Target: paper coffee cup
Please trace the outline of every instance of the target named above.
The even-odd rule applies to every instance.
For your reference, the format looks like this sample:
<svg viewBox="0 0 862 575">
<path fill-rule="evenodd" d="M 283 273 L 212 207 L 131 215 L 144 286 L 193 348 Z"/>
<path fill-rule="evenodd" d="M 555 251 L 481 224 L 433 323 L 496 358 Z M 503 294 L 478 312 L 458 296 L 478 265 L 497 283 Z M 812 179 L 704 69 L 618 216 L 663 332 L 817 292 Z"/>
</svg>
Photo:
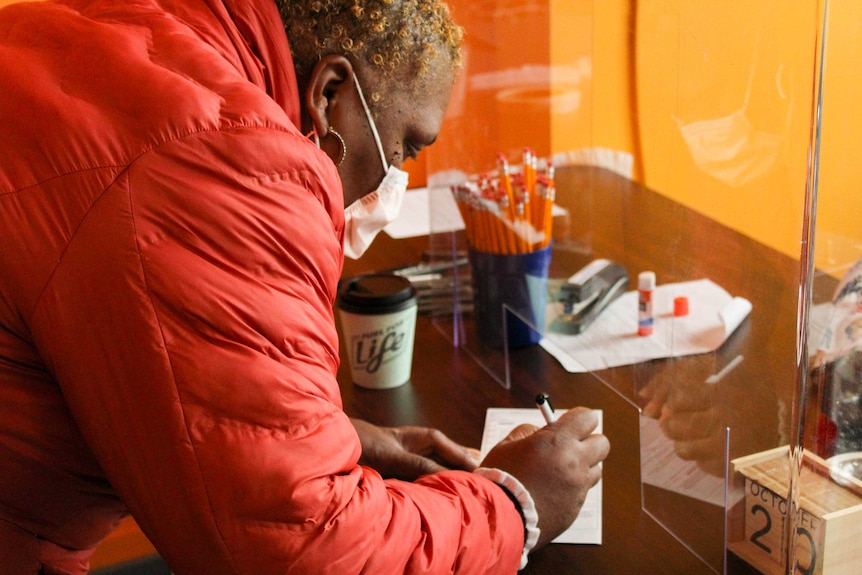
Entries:
<svg viewBox="0 0 862 575">
<path fill-rule="evenodd" d="M 370 274 L 342 280 L 339 286 L 337 301 L 352 379 L 355 384 L 366 388 L 383 389 L 401 386 L 410 380 L 411 375 L 417 307 L 416 291 L 408 279 L 391 274 Z"/>
</svg>

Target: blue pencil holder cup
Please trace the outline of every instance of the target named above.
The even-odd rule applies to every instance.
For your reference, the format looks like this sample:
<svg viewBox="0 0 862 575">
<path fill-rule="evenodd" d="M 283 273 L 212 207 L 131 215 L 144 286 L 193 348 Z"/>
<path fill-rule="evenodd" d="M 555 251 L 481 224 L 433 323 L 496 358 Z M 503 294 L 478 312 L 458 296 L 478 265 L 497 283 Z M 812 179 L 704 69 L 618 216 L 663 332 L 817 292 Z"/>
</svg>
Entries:
<svg viewBox="0 0 862 575">
<path fill-rule="evenodd" d="M 549 247 L 523 254 L 493 254 L 470 249 L 468 253 L 471 268 L 474 304 L 474 315 L 478 339 L 488 347 L 501 348 L 507 343 L 509 348 L 523 347 L 538 343 L 542 335 L 535 327 L 541 330 L 544 326 L 548 284 L 548 272 L 551 256 L 551 248 Z M 507 312 L 506 308 L 513 311 L 519 317 Z M 528 324 L 518 318 L 525 318 Z M 506 331 L 504 339 L 504 324 Z"/>
</svg>

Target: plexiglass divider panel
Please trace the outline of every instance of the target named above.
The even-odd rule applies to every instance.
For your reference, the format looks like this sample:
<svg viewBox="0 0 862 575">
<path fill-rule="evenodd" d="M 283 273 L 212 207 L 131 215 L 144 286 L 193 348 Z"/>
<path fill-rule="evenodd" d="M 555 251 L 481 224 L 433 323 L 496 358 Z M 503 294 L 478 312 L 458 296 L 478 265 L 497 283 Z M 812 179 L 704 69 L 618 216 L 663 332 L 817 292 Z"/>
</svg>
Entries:
<svg viewBox="0 0 862 575">
<path fill-rule="evenodd" d="M 804 438 L 806 450 L 824 459 L 858 451 L 860 375 L 858 348 L 836 348 L 857 336 L 853 323 L 860 311 L 855 264 L 861 256 L 858 196 L 846 191 L 862 179 L 856 168 L 853 123 L 832 117 L 836 144 L 823 137 L 822 186 L 814 208 L 822 216 L 809 239 L 804 236 L 806 197 L 822 174 L 809 169 L 820 135 L 811 128 L 822 116 L 829 127 L 829 105 L 818 110 L 821 67 L 820 44 L 826 4 L 814 1 L 789 4 L 777 0 L 713 2 L 523 2 L 453 3 L 453 10 L 468 29 L 465 67 L 440 143 L 429 151 L 428 165 L 431 213 L 444 210 L 449 187 L 496 169 L 498 153 L 515 166 L 525 145 L 555 168 L 557 206 L 547 283 L 547 313 L 541 322 L 506 301 L 501 304 L 500 331 L 508 336 L 510 322 L 525 323 L 544 337 L 542 344 L 570 372 L 586 371 L 625 399 L 641 422 L 643 508 L 716 573 L 726 571 L 725 546 L 766 572 L 771 566 L 752 558 L 743 547 L 766 548 L 781 573 L 781 554 L 797 548 L 799 513 L 786 522 L 764 539 L 763 511 L 751 505 L 752 491 L 766 487 L 747 477 L 753 461 L 777 457 L 789 467 L 773 489 L 779 501 L 805 490 L 788 457 Z M 558 329 L 569 293 L 560 288 L 595 259 L 621 265 L 628 275 L 624 293 L 583 330 Z M 487 346 L 477 339 L 471 297 L 457 298 L 453 313 L 439 313 L 434 322 L 508 389 L 516 385 L 508 346 Z M 655 333 L 638 336 L 638 277 L 647 270 L 656 274 Z M 464 231 L 432 226 L 431 252 L 461 262 L 470 248 Z M 848 105 L 860 96 L 854 80 L 824 66 L 825 91 Z M 850 43 L 858 42 L 846 23 L 860 20 L 834 11 L 827 23 Z M 710 523 L 715 545 L 690 538 L 692 520 Z M 812 356 L 810 377 L 796 347 L 806 339 Z M 805 323 L 805 285 L 812 298 L 810 327 Z M 810 554 L 793 563 L 804 570 L 813 565 Z M 809 248 L 814 258 L 813 274 L 805 273 Z M 468 273 L 457 289 L 474 288 Z M 686 298 L 687 313 L 676 308 L 678 298 Z M 528 40 L 518 30 L 540 30 Z"/>
</svg>

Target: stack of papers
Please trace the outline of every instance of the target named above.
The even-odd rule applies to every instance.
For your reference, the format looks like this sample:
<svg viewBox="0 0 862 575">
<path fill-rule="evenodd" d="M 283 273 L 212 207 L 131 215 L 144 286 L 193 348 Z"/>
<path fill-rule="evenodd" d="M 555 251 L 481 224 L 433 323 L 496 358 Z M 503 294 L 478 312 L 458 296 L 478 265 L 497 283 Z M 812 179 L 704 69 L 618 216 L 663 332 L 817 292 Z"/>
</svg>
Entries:
<svg viewBox="0 0 862 575">
<path fill-rule="evenodd" d="M 693 281 L 659 285 L 653 293 L 653 308 L 655 316 L 654 333 L 648 336 L 637 335 L 638 305 L 637 291 L 627 292 L 609 305 L 586 331 L 577 335 L 560 334 L 546 329 L 540 345 L 555 357 L 568 372 L 580 373 L 663 358 L 674 357 L 710 352 L 719 348 L 749 314 L 753 305 L 744 298 L 731 296 L 728 292 L 710 280 L 702 279 Z M 673 315 L 674 298 L 686 296 L 689 302 L 689 314 L 678 318 Z M 548 324 L 563 312 L 560 303 L 551 303 L 547 311 Z"/>
</svg>

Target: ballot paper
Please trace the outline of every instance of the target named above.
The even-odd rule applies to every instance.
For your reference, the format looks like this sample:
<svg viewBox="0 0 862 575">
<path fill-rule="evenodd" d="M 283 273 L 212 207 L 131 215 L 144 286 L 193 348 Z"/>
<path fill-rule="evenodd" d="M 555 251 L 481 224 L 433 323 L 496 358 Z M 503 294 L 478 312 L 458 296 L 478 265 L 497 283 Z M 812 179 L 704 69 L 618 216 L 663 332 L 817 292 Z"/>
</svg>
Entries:
<svg viewBox="0 0 862 575">
<path fill-rule="evenodd" d="M 627 292 L 610 304 L 587 330 L 577 335 L 562 334 L 546 328 L 540 345 L 555 357 L 568 372 L 580 373 L 663 358 L 683 356 L 714 351 L 721 346 L 753 309 L 751 303 L 742 297 L 735 297 L 708 278 L 692 281 L 659 285 L 653 293 L 654 333 L 648 336 L 638 336 L 638 296 L 636 291 Z M 673 316 L 674 298 L 685 296 L 689 302 L 689 313 L 681 317 Z M 546 314 L 549 327 L 553 319 L 562 313 L 562 304 L 556 302 L 549 304 Z"/>
<path fill-rule="evenodd" d="M 584 544 L 602 544 L 602 480 L 589 490 L 586 499 L 576 520 L 569 528 L 552 541 L 555 543 Z M 487 408 L 485 423 L 481 446 L 481 455 L 482 459 L 490 451 L 493 446 L 503 439 L 517 426 L 526 423 L 532 424 L 540 427 L 546 425 L 542 415 L 537 408 L 528 409 L 508 408 Z M 602 433 L 602 410 L 594 410 L 598 417 L 598 426 L 595 433 Z M 566 410 L 557 410 L 558 416 Z"/>
</svg>

